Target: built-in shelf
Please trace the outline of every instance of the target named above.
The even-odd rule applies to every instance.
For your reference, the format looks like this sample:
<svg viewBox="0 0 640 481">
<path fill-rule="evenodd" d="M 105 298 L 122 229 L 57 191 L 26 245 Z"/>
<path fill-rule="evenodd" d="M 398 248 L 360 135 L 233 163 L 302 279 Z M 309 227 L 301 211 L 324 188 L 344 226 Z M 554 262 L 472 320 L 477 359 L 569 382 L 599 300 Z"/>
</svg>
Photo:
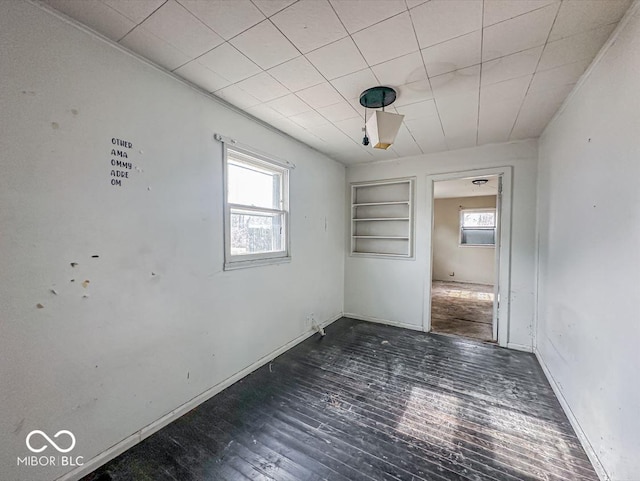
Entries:
<svg viewBox="0 0 640 481">
<path fill-rule="evenodd" d="M 408 217 L 390 217 L 388 218 L 363 218 L 358 219 L 356 218 L 352 220 L 356 222 L 375 221 L 408 221 L 411 219 Z"/>
<path fill-rule="evenodd" d="M 409 238 L 410 237 L 394 236 L 375 236 L 369 235 L 359 236 L 355 235 L 357 236 L 353 236 L 354 238 L 365 239 L 391 239 L 408 240 Z"/>
<path fill-rule="evenodd" d="M 389 202 L 376 202 L 360 203 L 356 203 L 352 205 L 355 207 L 369 206 L 388 205 L 396 205 L 409 204 L 409 202 L 407 201 L 393 201 Z"/>
<path fill-rule="evenodd" d="M 413 258 L 413 204 L 414 178 L 405 178 L 370 182 L 354 183 L 351 187 L 351 256 L 367 256 L 401 258 Z"/>
</svg>

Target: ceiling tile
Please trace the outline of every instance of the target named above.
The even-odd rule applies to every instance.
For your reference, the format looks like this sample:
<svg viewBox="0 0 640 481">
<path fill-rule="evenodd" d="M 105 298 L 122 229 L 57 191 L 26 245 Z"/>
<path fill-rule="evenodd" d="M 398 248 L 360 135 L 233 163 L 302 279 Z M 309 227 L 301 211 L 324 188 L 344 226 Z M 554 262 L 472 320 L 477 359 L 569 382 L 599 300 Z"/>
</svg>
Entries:
<svg viewBox="0 0 640 481">
<path fill-rule="evenodd" d="M 616 26 L 611 24 L 576 35 L 552 42 L 550 42 L 546 45 L 539 63 L 538 70 L 544 70 L 580 60 L 589 60 L 593 59 Z"/>
<path fill-rule="evenodd" d="M 101 1 L 133 21 L 137 24 L 142 22 L 165 2 L 167 0 L 138 0 L 134 1 L 128 0 L 103 0 Z"/>
<path fill-rule="evenodd" d="M 333 86 L 327 82 L 323 83 L 297 92 L 297 95 L 309 105 L 314 108 L 319 108 L 328 106 L 343 101 L 343 99 Z"/>
<path fill-rule="evenodd" d="M 317 109 L 320 114 L 331 122 L 335 122 L 348 119 L 355 118 L 360 118 L 361 114 L 354 109 L 351 104 L 343 100 L 341 102 Z"/>
<path fill-rule="evenodd" d="M 208 92 L 213 92 L 223 88 L 231 84 L 231 82 L 205 67 L 198 60 L 194 60 L 173 71 L 174 73 L 199 86 Z"/>
<path fill-rule="evenodd" d="M 533 76 L 532 74 L 488 85 L 481 85 L 480 100 L 481 106 L 500 102 L 517 100 L 521 103 L 529 88 Z"/>
<path fill-rule="evenodd" d="M 418 44 L 416 40 L 409 13 L 405 12 L 389 19 L 369 27 L 354 34 L 353 38 L 356 44 L 369 65 L 375 65 L 386 61 L 418 50 Z"/>
<path fill-rule="evenodd" d="M 263 102 L 267 102 L 274 99 L 288 94 L 289 92 L 286 88 L 272 77 L 266 72 L 263 72 L 254 76 L 244 80 L 236 84 L 238 87 L 257 99 Z"/>
<path fill-rule="evenodd" d="M 361 70 L 367 67 L 367 64 L 350 36 L 342 39 L 308 53 L 305 57 L 329 80 Z"/>
<path fill-rule="evenodd" d="M 270 74 L 291 91 L 293 92 L 319 84 L 325 80 L 313 65 L 303 56 L 300 56 L 275 67 L 269 70 Z"/>
<path fill-rule="evenodd" d="M 552 89 L 556 89 L 563 86 L 575 84 L 591 62 L 590 60 L 582 60 L 571 64 L 567 64 L 551 69 L 536 72 L 533 78 L 530 89 L 531 93 Z"/>
<path fill-rule="evenodd" d="M 474 0 L 432 0 L 414 8 L 410 12 L 421 49 L 481 29 L 482 25 L 482 2 Z"/>
<path fill-rule="evenodd" d="M 266 105 L 286 117 L 288 117 L 309 111 L 312 108 L 294 94 L 290 94 L 271 101 L 266 104 Z"/>
<path fill-rule="evenodd" d="M 482 67 L 481 84 L 486 85 L 496 83 L 534 73 L 543 50 L 543 47 L 538 47 L 527 50 L 483 63 Z"/>
<path fill-rule="evenodd" d="M 273 26 L 269 20 L 265 20 L 234 38 L 229 42 L 258 65 L 264 69 L 268 69 L 293 58 L 297 57 L 299 54 L 298 50 L 288 41 L 286 37 Z"/>
<path fill-rule="evenodd" d="M 130 19 L 106 5 L 98 0 L 44 0 L 46 4 L 58 10 L 93 29 L 99 33 L 115 41 L 119 40 L 137 25 Z"/>
<path fill-rule="evenodd" d="M 452 96 L 456 96 L 472 92 L 478 94 L 480 82 L 480 65 L 473 66 L 431 78 L 431 85 L 434 97 L 438 100 L 443 97 Z"/>
<path fill-rule="evenodd" d="M 411 9 L 424 3 L 425 3 L 430 0 L 405 0 L 408 8 Z"/>
<path fill-rule="evenodd" d="M 323 124 L 314 126 L 308 129 L 312 133 L 324 141 L 331 144 L 339 144 L 337 143 L 348 145 L 353 143 L 352 139 L 350 138 L 335 126 L 329 123 L 325 123 Z"/>
<path fill-rule="evenodd" d="M 510 134 L 527 91 L 532 75 L 493 84 L 481 88 L 480 104 L 478 128 L 478 144 L 493 142 L 503 142 L 508 141 Z"/>
<path fill-rule="evenodd" d="M 346 36 L 347 32 L 327 0 L 300 0 L 272 17 L 271 20 L 302 53 L 309 52 Z"/>
<path fill-rule="evenodd" d="M 512 101 L 510 102 L 502 102 L 491 105 L 487 108 L 480 107 L 480 115 L 478 127 L 478 145 L 508 141 L 520 107 L 520 103 Z"/>
<path fill-rule="evenodd" d="M 364 134 L 363 130 L 364 125 L 363 118 L 352 118 L 333 122 L 336 127 L 337 127 L 356 143 L 361 144 Z"/>
<path fill-rule="evenodd" d="M 268 17 L 282 10 L 295 2 L 297 0 L 252 0 L 253 3 Z"/>
<path fill-rule="evenodd" d="M 604 25 L 617 22 L 624 14 L 632 2 L 629 0 L 564 0 L 561 6 L 549 38 L 550 41 L 556 40 L 579 33 Z"/>
<path fill-rule="evenodd" d="M 448 147 L 452 149 L 469 147 L 476 144 L 478 112 L 478 94 L 471 91 L 453 96 L 449 96 L 436 100 L 439 113 Z"/>
<path fill-rule="evenodd" d="M 561 0 L 484 0 L 484 6 L 483 25 L 486 27 L 533 11 L 553 3 L 557 3 Z"/>
<path fill-rule="evenodd" d="M 398 86 L 417 81 L 426 79 L 427 77 L 422 58 L 419 52 L 414 52 L 407 55 L 382 63 L 372 67 L 374 73 L 382 85 L 393 86 Z"/>
<path fill-rule="evenodd" d="M 391 148 L 398 156 L 404 157 L 422 154 L 422 151 L 405 124 L 403 123 L 400 127 L 393 144 Z"/>
<path fill-rule="evenodd" d="M 261 103 L 261 101 L 250 95 L 245 91 L 238 87 L 238 85 L 231 85 L 215 92 L 215 95 L 240 108 L 243 109 L 249 108 L 257 105 Z"/>
<path fill-rule="evenodd" d="M 246 109 L 246 113 L 247 112 L 257 118 L 264 121 L 264 122 L 271 123 L 280 119 L 283 117 L 282 115 L 265 104 L 260 104 Z"/>
<path fill-rule="evenodd" d="M 123 38 L 119 43 L 125 47 L 169 70 L 173 70 L 191 60 L 191 58 L 164 40 L 159 38 L 147 31 L 143 27 L 138 26 Z"/>
<path fill-rule="evenodd" d="M 565 87 L 557 90 L 540 93 L 529 93 L 525 99 L 519 113 L 511 135 L 510 140 L 540 137 L 539 136 L 542 132 L 562 103 L 571 88 Z"/>
<path fill-rule="evenodd" d="M 329 121 L 322 116 L 317 112 L 313 110 L 307 112 L 293 116 L 288 118 L 306 129 L 309 129 L 316 126 L 328 123 Z"/>
<path fill-rule="evenodd" d="M 169 0 L 157 10 L 141 24 L 144 29 L 159 38 L 163 39 L 190 57 L 196 57 L 222 43 L 223 39 L 197 19 L 183 7 L 174 0 Z"/>
<path fill-rule="evenodd" d="M 346 99 L 353 99 L 358 98 L 363 91 L 379 84 L 371 69 L 366 69 L 332 80 L 331 83 Z"/>
<path fill-rule="evenodd" d="M 264 20 L 266 16 L 249 0 L 233 0 L 232 2 L 228 0 L 179 0 L 181 4 L 224 39 L 229 39 L 249 28 Z"/>
<path fill-rule="evenodd" d="M 432 77 L 481 63 L 481 42 L 482 41 L 481 30 L 476 31 L 436 45 L 423 49 L 422 54 L 429 77 Z"/>
<path fill-rule="evenodd" d="M 259 67 L 230 44 L 225 42 L 225 43 L 217 47 L 198 58 L 199 62 L 222 77 L 228 79 L 231 83 L 235 83 L 247 78 L 261 71 Z"/>
<path fill-rule="evenodd" d="M 559 4 L 551 4 L 551 5 L 497 24 L 484 29 L 483 38 L 483 61 L 490 60 L 545 44 L 555 17 Z"/>
<path fill-rule="evenodd" d="M 427 100 L 433 98 L 433 95 L 430 84 L 428 80 L 418 80 L 420 81 L 413 82 L 397 87 L 396 90 L 398 93 L 396 102 L 393 104 L 397 107 Z"/>
<path fill-rule="evenodd" d="M 356 32 L 395 15 L 407 9 L 404 0 L 330 0 L 332 5 L 346 29 L 350 33 Z"/>
<path fill-rule="evenodd" d="M 447 150 L 447 146 L 439 117 L 437 116 L 429 116 L 413 120 L 405 120 L 404 124 L 410 132 L 416 142 L 424 153 L 437 152 Z"/>
<path fill-rule="evenodd" d="M 434 100 L 430 99 L 425 101 L 418 102 L 407 105 L 396 107 L 398 113 L 405 116 L 404 120 L 406 121 L 415 120 L 424 117 L 430 117 L 438 115 Z"/>
</svg>

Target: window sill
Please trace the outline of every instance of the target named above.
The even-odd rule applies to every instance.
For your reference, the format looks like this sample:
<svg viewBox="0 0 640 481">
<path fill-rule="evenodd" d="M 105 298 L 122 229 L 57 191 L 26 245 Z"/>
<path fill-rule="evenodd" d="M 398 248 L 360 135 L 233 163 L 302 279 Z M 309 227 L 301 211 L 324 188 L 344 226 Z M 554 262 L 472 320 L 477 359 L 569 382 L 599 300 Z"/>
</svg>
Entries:
<svg viewBox="0 0 640 481">
<path fill-rule="evenodd" d="M 224 267 L 224 271 L 228 271 L 262 266 L 277 264 L 288 263 L 292 261 L 290 256 L 285 257 L 279 257 L 256 259 L 252 259 L 239 261 L 225 262 Z"/>
</svg>

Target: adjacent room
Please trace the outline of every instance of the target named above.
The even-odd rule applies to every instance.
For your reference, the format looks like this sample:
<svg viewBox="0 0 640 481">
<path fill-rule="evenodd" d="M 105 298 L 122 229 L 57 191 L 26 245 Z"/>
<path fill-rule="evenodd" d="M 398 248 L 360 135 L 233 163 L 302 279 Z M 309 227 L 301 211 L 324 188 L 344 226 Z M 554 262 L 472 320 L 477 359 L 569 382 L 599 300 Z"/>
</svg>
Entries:
<svg viewBox="0 0 640 481">
<path fill-rule="evenodd" d="M 640 461 L 638 275 L 640 263 L 640 136 L 640 0 L 3 0 L 0 4 L 0 457 L 1 481 L 401 480 L 446 481 L 639 481 Z"/>
</svg>

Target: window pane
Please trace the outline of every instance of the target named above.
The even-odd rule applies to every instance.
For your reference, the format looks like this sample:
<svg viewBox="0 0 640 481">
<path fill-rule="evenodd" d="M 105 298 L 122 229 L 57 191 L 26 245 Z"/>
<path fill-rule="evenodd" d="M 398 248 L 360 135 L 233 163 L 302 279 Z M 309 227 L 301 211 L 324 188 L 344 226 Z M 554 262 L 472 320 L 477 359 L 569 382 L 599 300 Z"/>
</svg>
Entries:
<svg viewBox="0 0 640 481">
<path fill-rule="evenodd" d="M 495 212 L 463 212 L 463 227 L 495 227 Z"/>
<path fill-rule="evenodd" d="M 462 236 L 461 243 L 471 245 L 495 245 L 495 229 L 468 229 L 466 228 L 462 230 Z"/>
<path fill-rule="evenodd" d="M 274 252 L 279 252 L 284 250 L 283 233 L 283 214 L 274 214 L 237 211 L 231 211 L 231 255 L 241 255 Z"/>
<path fill-rule="evenodd" d="M 281 173 L 270 171 L 244 163 L 229 161 L 228 166 L 228 202 L 238 204 L 275 209 L 280 209 Z"/>
</svg>

